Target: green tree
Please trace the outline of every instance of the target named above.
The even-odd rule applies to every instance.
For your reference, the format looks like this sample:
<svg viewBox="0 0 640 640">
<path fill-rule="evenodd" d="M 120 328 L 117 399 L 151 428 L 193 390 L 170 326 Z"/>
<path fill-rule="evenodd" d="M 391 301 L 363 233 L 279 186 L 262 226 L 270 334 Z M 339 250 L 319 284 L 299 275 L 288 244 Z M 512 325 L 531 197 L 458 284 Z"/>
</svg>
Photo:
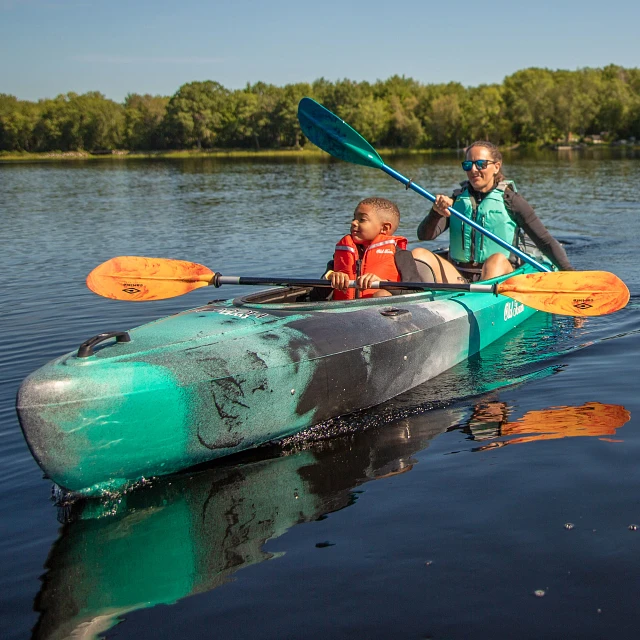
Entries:
<svg viewBox="0 0 640 640">
<path fill-rule="evenodd" d="M 232 115 L 224 132 L 222 144 L 232 147 L 253 147 L 257 150 L 260 149 L 260 135 L 262 127 L 268 122 L 261 112 L 259 105 L 260 99 L 258 95 L 248 90 L 233 91 L 230 97 L 230 107 Z"/>
<path fill-rule="evenodd" d="M 547 69 L 530 68 L 519 71 L 504 79 L 504 97 L 507 114 L 512 123 L 514 137 L 520 142 L 526 143 L 547 142 L 555 141 L 558 136 L 558 130 L 553 120 L 553 95 L 555 87 L 553 73 Z"/>
<path fill-rule="evenodd" d="M 277 108 L 282 95 L 282 89 L 271 84 L 260 82 L 248 87 L 248 91 L 255 98 L 255 109 L 250 118 L 249 124 L 252 131 L 256 149 L 262 148 L 274 148 L 278 146 L 279 138 L 277 115 Z"/>
<path fill-rule="evenodd" d="M 488 140 L 498 145 L 510 142 L 511 124 L 506 117 L 502 86 L 498 85 L 480 85 L 480 86 L 468 89 L 466 97 L 462 107 L 463 111 L 463 119 L 465 123 L 465 143 L 469 144 L 476 140 Z"/>
<path fill-rule="evenodd" d="M 600 90 L 600 74 L 590 69 L 583 69 L 578 71 L 557 71 L 554 75 L 555 86 L 551 95 L 553 106 L 553 122 L 564 140 L 568 142 L 573 132 L 583 138 L 588 130 L 593 128 L 595 116 L 598 112 L 598 98 Z"/>
<path fill-rule="evenodd" d="M 607 132 L 609 139 L 614 140 L 620 137 L 624 137 L 632 128 L 632 124 L 638 100 L 638 94 L 633 92 L 633 87 L 629 81 L 630 77 L 626 70 L 616 65 L 609 65 L 602 70 L 600 95 L 598 112 L 595 118 L 595 127 L 601 131 Z"/>
<path fill-rule="evenodd" d="M 44 100 L 40 101 L 40 116 L 34 128 L 34 135 L 36 151 L 67 151 L 83 149 L 83 141 L 80 131 L 83 117 L 73 113 L 71 102 L 76 98 L 78 94 L 70 93 L 65 95 L 60 95 L 53 99 Z"/>
<path fill-rule="evenodd" d="M 90 92 L 82 95 L 71 93 L 59 96 L 52 100 L 44 100 L 39 103 L 40 113 L 38 121 L 34 127 L 35 148 L 40 151 L 60 150 L 65 151 L 104 149 L 112 149 L 121 146 L 124 122 L 123 106 L 105 98 L 100 92 Z"/>
<path fill-rule="evenodd" d="M 427 145 L 437 148 L 446 148 L 459 147 L 464 133 L 463 127 L 464 123 L 462 107 L 466 96 L 466 91 L 462 85 L 453 82 L 447 84 L 429 85 L 415 109 L 424 127 Z"/>
<path fill-rule="evenodd" d="M 39 116 L 38 106 L 31 102 L 18 100 L 13 95 L 0 94 L 0 150 L 9 151 L 30 151 L 34 149 L 33 130 Z"/>
<path fill-rule="evenodd" d="M 216 143 L 219 135 L 227 125 L 231 117 L 231 103 L 229 91 L 217 82 L 211 81 L 185 83 L 169 101 L 165 118 L 165 125 L 170 145 L 180 148 L 191 147 L 213 147 Z"/>
<path fill-rule="evenodd" d="M 297 115 L 298 104 L 303 97 L 313 97 L 312 86 L 307 83 L 297 83 L 295 84 L 289 84 L 284 87 L 281 97 L 276 108 L 276 115 L 278 122 L 278 127 L 280 134 L 280 142 L 282 146 L 299 148 L 301 146 L 302 134 Z"/>
<path fill-rule="evenodd" d="M 80 132 L 83 148 L 90 150 L 116 149 L 122 147 L 124 128 L 124 110 L 123 106 L 108 99 L 99 92 L 90 92 L 81 95 L 71 102 L 72 112 L 81 122 Z"/>
<path fill-rule="evenodd" d="M 424 129 L 419 119 L 415 114 L 415 110 L 418 104 L 418 97 L 408 94 L 403 98 L 397 95 L 390 95 L 389 105 L 391 114 L 390 117 L 388 137 L 384 144 L 394 146 L 405 148 L 417 148 L 423 143 L 424 135 Z"/>
<path fill-rule="evenodd" d="M 167 109 L 169 97 L 133 94 L 128 94 L 125 99 L 124 106 L 124 140 L 127 148 L 133 150 L 137 149 L 152 150 L 164 148 L 165 143 L 162 126 Z"/>
<path fill-rule="evenodd" d="M 379 144 L 387 136 L 391 122 L 387 101 L 371 96 L 367 96 L 362 98 L 352 112 L 347 121 L 366 139 L 374 145 Z"/>
</svg>

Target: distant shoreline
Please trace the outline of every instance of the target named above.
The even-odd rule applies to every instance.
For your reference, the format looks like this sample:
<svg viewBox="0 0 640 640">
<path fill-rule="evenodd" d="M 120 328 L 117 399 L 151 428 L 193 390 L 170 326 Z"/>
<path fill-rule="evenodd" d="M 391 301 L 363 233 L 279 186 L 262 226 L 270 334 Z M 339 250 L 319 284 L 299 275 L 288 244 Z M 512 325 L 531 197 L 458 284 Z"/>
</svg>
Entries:
<svg viewBox="0 0 640 640">
<path fill-rule="evenodd" d="M 317 148 L 292 149 L 273 150 L 246 150 L 241 149 L 229 150 L 177 150 L 155 151 L 128 151 L 96 152 L 79 151 L 59 152 L 0 152 L 0 162 L 20 162 L 74 160 L 104 160 L 118 161 L 132 159 L 143 159 L 228 158 L 331 158 L 328 154 Z M 380 154 L 388 156 L 401 155 L 432 155 L 440 153 L 455 153 L 456 149 L 379 149 Z"/>
<path fill-rule="evenodd" d="M 0 152 L 0 163 L 42 162 L 51 161 L 110 161 L 162 159 L 196 159 L 219 158 L 258 159 L 285 158 L 330 159 L 329 155 L 318 148 L 291 149 L 273 150 L 252 150 L 242 149 L 142 151 L 131 151 L 117 150 L 109 152 L 70 151 L 66 152 Z M 388 157 L 413 155 L 426 156 L 461 153 L 463 149 L 423 149 L 391 148 L 393 149 L 378 149 L 379 155 Z M 577 145 L 569 146 L 559 145 L 538 147 L 536 148 L 559 152 L 603 149 L 640 149 L 640 144 L 619 145 L 615 144 L 600 144 L 596 145 Z M 514 145 L 503 149 L 503 151 L 527 150 L 527 146 Z"/>
</svg>

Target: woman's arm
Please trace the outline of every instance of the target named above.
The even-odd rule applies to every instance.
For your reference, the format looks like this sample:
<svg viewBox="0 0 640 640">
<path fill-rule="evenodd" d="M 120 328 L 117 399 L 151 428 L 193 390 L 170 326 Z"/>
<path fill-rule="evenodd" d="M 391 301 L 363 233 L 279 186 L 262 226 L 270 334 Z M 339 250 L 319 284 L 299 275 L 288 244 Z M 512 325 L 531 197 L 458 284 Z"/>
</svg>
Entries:
<svg viewBox="0 0 640 640">
<path fill-rule="evenodd" d="M 448 228 L 449 222 L 449 218 L 445 217 L 438 213 L 432 208 L 419 225 L 417 231 L 418 240 L 433 240 L 443 233 Z"/>
<path fill-rule="evenodd" d="M 517 222 L 536 245 L 538 249 L 558 267 L 564 271 L 574 270 L 563 247 L 551 234 L 540 220 L 531 206 L 520 194 L 507 190 L 505 194 L 505 202 L 508 208 L 513 214 Z"/>
<path fill-rule="evenodd" d="M 447 209 L 453 205 L 457 196 L 461 191 L 457 189 L 450 198 L 440 194 L 436 196 L 435 201 L 427 216 L 420 224 L 417 231 L 418 240 L 433 240 L 441 234 L 448 228 L 450 213 Z"/>
</svg>

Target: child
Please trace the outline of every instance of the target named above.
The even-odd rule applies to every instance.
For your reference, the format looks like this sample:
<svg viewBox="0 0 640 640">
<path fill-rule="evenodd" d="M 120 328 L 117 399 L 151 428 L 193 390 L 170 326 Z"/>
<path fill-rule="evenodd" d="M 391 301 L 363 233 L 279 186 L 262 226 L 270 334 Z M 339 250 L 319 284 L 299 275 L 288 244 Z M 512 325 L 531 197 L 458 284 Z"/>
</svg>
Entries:
<svg viewBox="0 0 640 640">
<path fill-rule="evenodd" d="M 392 295 L 391 291 L 384 289 L 370 289 L 371 283 L 379 281 L 406 282 L 417 282 L 422 280 L 419 274 L 412 253 L 406 250 L 407 238 L 393 235 L 399 226 L 400 216 L 398 207 L 391 201 L 381 198 L 366 198 L 357 205 L 351 225 L 351 232 L 337 243 L 333 261 L 328 266 L 329 270 L 324 277 L 331 280 L 334 300 L 352 299 L 356 297 L 379 297 Z M 350 280 L 356 280 L 357 290 L 347 288 Z M 400 293 L 401 289 L 395 289 L 392 293 Z"/>
</svg>

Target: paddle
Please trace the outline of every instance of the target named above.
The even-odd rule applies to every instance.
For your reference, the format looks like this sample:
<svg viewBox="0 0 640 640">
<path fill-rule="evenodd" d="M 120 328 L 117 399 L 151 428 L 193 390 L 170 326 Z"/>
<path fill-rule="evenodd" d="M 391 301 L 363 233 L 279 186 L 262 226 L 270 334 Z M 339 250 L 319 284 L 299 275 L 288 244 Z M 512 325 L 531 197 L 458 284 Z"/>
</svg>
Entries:
<svg viewBox="0 0 640 640">
<path fill-rule="evenodd" d="M 551 313 L 576 316 L 596 316 L 611 313 L 624 307 L 629 299 L 629 292 L 625 284 L 613 274 L 600 271 L 567 271 L 560 272 L 536 273 L 514 276 L 500 283 L 440 284 L 381 282 L 373 283 L 369 288 L 382 288 L 411 289 L 431 291 L 448 290 L 500 294 L 513 299 L 529 307 Z M 328 279 L 316 279 L 264 277 L 224 276 L 200 264 L 178 260 L 130 256 L 121 256 L 107 261 L 95 268 L 88 276 L 86 282 L 89 289 L 101 296 L 118 300 L 147 301 L 177 297 L 204 286 L 241 285 L 322 287 L 331 287 Z"/>
<path fill-rule="evenodd" d="M 435 196 L 385 164 L 375 150 L 359 133 L 333 113 L 315 101 L 309 98 L 303 98 L 298 105 L 298 118 L 303 132 L 310 141 L 334 157 L 353 163 L 382 170 L 412 190 L 435 203 Z M 450 207 L 447 211 L 514 254 L 540 271 L 547 272 L 551 269 L 537 261 L 456 210 Z"/>
</svg>

